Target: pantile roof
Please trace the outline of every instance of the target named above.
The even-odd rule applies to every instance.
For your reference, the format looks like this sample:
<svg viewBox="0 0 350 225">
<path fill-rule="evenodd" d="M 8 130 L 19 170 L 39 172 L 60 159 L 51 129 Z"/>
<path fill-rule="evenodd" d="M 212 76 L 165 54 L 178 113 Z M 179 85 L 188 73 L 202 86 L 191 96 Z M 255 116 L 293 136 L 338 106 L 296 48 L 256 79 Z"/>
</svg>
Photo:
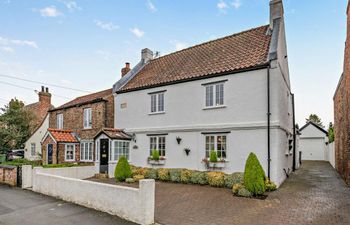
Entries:
<svg viewBox="0 0 350 225">
<path fill-rule="evenodd" d="M 57 142 L 63 142 L 74 143 L 79 142 L 79 141 L 76 136 L 73 132 L 72 130 L 67 130 L 55 129 L 49 128 L 48 130 L 52 136 L 55 140 Z"/>
</svg>

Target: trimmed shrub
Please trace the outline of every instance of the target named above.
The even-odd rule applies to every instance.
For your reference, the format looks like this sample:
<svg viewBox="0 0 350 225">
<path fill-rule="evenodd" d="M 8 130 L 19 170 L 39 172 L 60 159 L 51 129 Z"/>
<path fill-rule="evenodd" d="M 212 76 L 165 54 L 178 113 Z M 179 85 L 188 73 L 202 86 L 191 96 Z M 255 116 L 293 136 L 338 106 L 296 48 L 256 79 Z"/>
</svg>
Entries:
<svg viewBox="0 0 350 225">
<path fill-rule="evenodd" d="M 271 192 L 277 190 L 277 185 L 273 182 L 267 178 L 265 181 L 266 191 Z"/>
<path fill-rule="evenodd" d="M 134 183 L 135 182 L 133 178 L 128 178 L 124 181 L 127 183 Z"/>
<path fill-rule="evenodd" d="M 149 179 L 153 179 L 156 180 L 157 178 L 157 170 L 152 168 L 150 169 L 148 169 L 146 174 L 145 177 L 145 178 Z"/>
<path fill-rule="evenodd" d="M 206 172 L 194 171 L 191 176 L 190 181 L 192 184 L 207 185 L 208 183 L 208 179 L 207 174 Z"/>
<path fill-rule="evenodd" d="M 155 149 L 153 150 L 152 151 L 152 158 L 151 156 L 152 160 L 154 160 L 158 161 L 160 158 L 159 151 Z"/>
<path fill-rule="evenodd" d="M 116 181 L 125 181 L 126 178 L 131 178 L 132 174 L 131 171 L 130 166 L 127 160 L 124 156 L 123 156 L 119 158 L 117 165 L 115 169 L 115 177 Z"/>
<path fill-rule="evenodd" d="M 247 159 L 245 167 L 244 178 L 244 185 L 248 191 L 252 193 L 255 196 L 264 194 L 265 190 L 266 190 L 265 183 L 265 174 L 261 165 L 257 157 L 254 153 L 250 153 L 250 154 Z"/>
<path fill-rule="evenodd" d="M 181 178 L 180 178 L 182 183 L 190 183 L 191 178 L 193 171 L 185 169 L 184 169 L 182 170 L 181 171 Z"/>
<path fill-rule="evenodd" d="M 245 186 L 241 185 L 243 184 L 237 183 L 233 185 L 232 190 L 233 194 L 236 195 L 237 195 L 238 191 Z"/>
<path fill-rule="evenodd" d="M 223 187 L 225 185 L 224 176 L 225 174 L 222 172 L 208 172 L 207 174 L 208 178 L 208 182 L 210 186 L 217 187 Z"/>
<path fill-rule="evenodd" d="M 135 182 L 139 182 L 137 181 L 141 180 L 146 178 L 142 175 L 135 175 L 134 177 L 133 175 L 133 179 Z"/>
<path fill-rule="evenodd" d="M 232 174 L 233 182 L 235 184 L 243 184 L 244 182 L 244 173 L 242 172 L 236 172 Z"/>
<path fill-rule="evenodd" d="M 169 169 L 163 168 L 159 168 L 157 172 L 158 172 L 158 179 L 162 181 L 170 181 Z"/>
<path fill-rule="evenodd" d="M 218 160 L 217 154 L 216 151 L 212 150 L 210 153 L 210 162 L 217 162 Z"/>
<path fill-rule="evenodd" d="M 226 188 L 230 188 L 231 189 L 235 183 L 234 184 L 234 180 L 232 174 L 225 174 L 224 177 L 224 184 Z"/>
<path fill-rule="evenodd" d="M 179 169 L 170 169 L 169 172 L 170 180 L 173 182 L 177 183 L 181 182 L 181 170 Z"/>
<path fill-rule="evenodd" d="M 242 187 L 238 190 L 237 195 L 237 196 L 246 197 L 251 197 L 252 195 L 252 193 L 244 187 Z"/>
<path fill-rule="evenodd" d="M 150 169 L 148 168 L 137 167 L 133 172 L 133 175 L 141 175 L 145 177 L 146 177 Z"/>
</svg>

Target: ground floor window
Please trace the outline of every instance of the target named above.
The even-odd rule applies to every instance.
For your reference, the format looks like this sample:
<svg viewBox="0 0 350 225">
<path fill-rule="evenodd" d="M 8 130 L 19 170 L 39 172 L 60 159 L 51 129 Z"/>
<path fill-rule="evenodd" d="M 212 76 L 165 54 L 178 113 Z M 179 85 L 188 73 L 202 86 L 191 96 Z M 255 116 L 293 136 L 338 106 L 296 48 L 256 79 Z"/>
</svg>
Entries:
<svg viewBox="0 0 350 225">
<path fill-rule="evenodd" d="M 65 161 L 74 161 L 75 157 L 75 145 L 73 144 L 66 144 L 65 147 Z"/>
<path fill-rule="evenodd" d="M 111 154 L 111 157 L 112 161 L 118 161 L 121 156 L 125 156 L 128 161 L 130 157 L 130 142 L 128 141 L 124 141 L 116 140 L 114 141 L 113 142 L 113 146 Z"/>
<path fill-rule="evenodd" d="M 205 151 L 206 157 L 207 158 L 211 157 L 210 156 L 210 152 L 212 151 L 216 151 L 218 158 L 226 158 L 226 142 L 227 138 L 226 135 L 207 135 L 205 138 L 205 147 L 206 153 Z"/>
<path fill-rule="evenodd" d="M 31 156 L 35 156 L 36 154 L 36 144 L 35 143 L 31 143 Z"/>
<path fill-rule="evenodd" d="M 82 140 L 80 147 L 80 160 L 83 161 L 93 161 L 93 142 L 83 141 Z"/>
<path fill-rule="evenodd" d="M 151 137 L 150 138 L 150 155 L 152 155 L 152 151 L 154 150 L 158 150 L 159 151 L 159 155 L 165 157 L 166 147 L 166 140 L 165 136 L 153 136 Z"/>
</svg>

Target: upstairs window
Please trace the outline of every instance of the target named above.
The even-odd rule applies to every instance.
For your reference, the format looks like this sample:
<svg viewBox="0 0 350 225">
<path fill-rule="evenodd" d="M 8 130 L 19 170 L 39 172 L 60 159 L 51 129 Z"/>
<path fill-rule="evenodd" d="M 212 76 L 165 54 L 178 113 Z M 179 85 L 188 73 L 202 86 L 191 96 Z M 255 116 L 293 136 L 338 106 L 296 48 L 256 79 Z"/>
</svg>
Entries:
<svg viewBox="0 0 350 225">
<path fill-rule="evenodd" d="M 91 108 L 87 108 L 85 109 L 84 110 L 84 121 L 83 123 L 84 129 L 91 129 L 92 127 L 92 112 Z"/>
<path fill-rule="evenodd" d="M 164 92 L 159 92 L 161 93 L 155 93 L 150 95 L 151 99 L 151 113 L 164 112 Z"/>
<path fill-rule="evenodd" d="M 224 83 L 218 83 L 216 84 L 209 84 L 205 86 L 205 106 L 208 107 L 213 107 L 220 106 L 224 105 Z"/>
<path fill-rule="evenodd" d="M 56 123 L 57 121 L 56 127 L 57 125 L 57 129 L 63 129 L 63 114 L 61 113 L 62 114 L 57 114 Z"/>
</svg>

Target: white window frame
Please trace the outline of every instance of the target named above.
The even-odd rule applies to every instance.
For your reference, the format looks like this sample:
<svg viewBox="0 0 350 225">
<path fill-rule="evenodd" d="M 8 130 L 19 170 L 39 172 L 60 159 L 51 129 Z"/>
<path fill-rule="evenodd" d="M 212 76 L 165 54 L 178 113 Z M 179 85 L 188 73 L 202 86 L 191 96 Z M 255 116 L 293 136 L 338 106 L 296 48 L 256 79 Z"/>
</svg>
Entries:
<svg viewBox="0 0 350 225">
<path fill-rule="evenodd" d="M 213 108 L 224 107 L 225 105 L 225 93 L 224 82 L 216 82 L 218 83 L 213 83 L 204 85 L 205 89 L 205 108 Z"/>
<path fill-rule="evenodd" d="M 163 157 L 167 156 L 166 155 L 166 136 L 162 135 L 158 135 L 160 136 L 150 136 L 149 139 L 149 144 L 150 156 L 152 156 L 152 151 L 155 149 L 159 151 L 159 155 Z M 154 141 L 155 139 L 155 143 Z"/>
<path fill-rule="evenodd" d="M 85 108 L 83 111 L 83 125 L 84 129 L 91 129 L 92 127 L 92 109 L 90 108 Z"/>
<path fill-rule="evenodd" d="M 31 143 L 30 147 L 31 149 L 30 148 L 31 152 L 31 156 L 36 156 L 36 143 Z"/>
<path fill-rule="evenodd" d="M 75 144 L 65 144 L 65 161 L 68 162 L 74 162 L 75 160 Z M 67 156 L 68 146 L 73 146 L 73 159 L 67 159 Z"/>
<path fill-rule="evenodd" d="M 117 162 L 121 156 L 125 156 L 128 161 L 130 161 L 130 141 L 122 140 L 113 140 L 112 143 L 112 147 L 110 153 L 110 161 L 115 162 Z"/>
<path fill-rule="evenodd" d="M 217 153 L 218 157 L 218 159 L 226 159 L 227 157 L 227 135 L 225 134 L 207 134 L 209 135 L 205 135 L 205 141 L 204 139 L 205 149 L 205 157 L 209 159 L 210 157 L 210 152 L 213 150 Z M 221 138 L 225 137 L 225 143 L 224 150 L 221 146 L 221 149 L 218 149 L 218 137 L 222 137 Z M 214 142 L 212 142 L 212 140 L 209 142 L 210 146 L 214 146 L 214 149 L 211 149 L 211 147 L 207 148 L 207 138 L 212 138 L 210 137 L 214 137 Z M 218 151 L 222 152 L 221 153 L 221 155 L 219 157 Z M 225 154 L 225 156 L 223 158 L 222 153 L 223 151 Z"/>
<path fill-rule="evenodd" d="M 62 120 L 64 120 L 63 115 L 63 113 L 60 113 L 56 115 L 56 123 L 57 129 L 63 129 L 63 125 L 64 121 Z"/>
<path fill-rule="evenodd" d="M 92 141 L 81 141 L 80 148 L 80 161 L 85 162 L 93 162 L 94 150 L 94 142 Z"/>
<path fill-rule="evenodd" d="M 163 92 L 151 93 L 150 96 L 150 114 L 154 114 L 163 113 L 165 112 L 165 91 L 161 91 Z"/>
</svg>

